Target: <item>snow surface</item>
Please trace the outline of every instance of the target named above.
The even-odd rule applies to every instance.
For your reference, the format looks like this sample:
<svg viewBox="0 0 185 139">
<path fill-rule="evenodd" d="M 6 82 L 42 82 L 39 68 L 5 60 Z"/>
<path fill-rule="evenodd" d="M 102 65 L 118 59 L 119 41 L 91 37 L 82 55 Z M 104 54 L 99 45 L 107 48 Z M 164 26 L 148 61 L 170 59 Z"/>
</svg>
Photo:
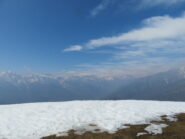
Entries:
<svg viewBox="0 0 185 139">
<path fill-rule="evenodd" d="M 136 136 L 138 137 L 141 136 L 148 134 L 145 132 L 140 132 L 139 134 L 138 132 Z"/>
<path fill-rule="evenodd" d="M 169 116 L 165 117 L 168 121 L 172 122 L 176 122 L 178 120 L 177 117 L 176 117 L 172 115 L 167 115 Z"/>
<path fill-rule="evenodd" d="M 54 134 L 58 134 L 67 131 L 71 129 L 76 129 L 84 127 L 90 124 L 95 124 L 99 128 L 106 131 L 113 132 L 121 128 L 125 128 L 124 124 L 149 124 L 151 120 L 161 120 L 160 116 L 165 115 L 172 115 L 185 112 L 185 102 L 171 102 L 149 101 L 72 101 L 70 102 L 42 103 L 25 104 L 9 105 L 0 105 L 0 139 L 6 138 L 7 139 L 38 139 L 44 136 Z"/>
<path fill-rule="evenodd" d="M 163 124 L 152 124 L 148 126 L 144 129 L 150 134 L 157 135 L 158 134 L 162 134 L 163 129 L 162 131 L 162 129 L 167 127 L 169 125 Z"/>
</svg>

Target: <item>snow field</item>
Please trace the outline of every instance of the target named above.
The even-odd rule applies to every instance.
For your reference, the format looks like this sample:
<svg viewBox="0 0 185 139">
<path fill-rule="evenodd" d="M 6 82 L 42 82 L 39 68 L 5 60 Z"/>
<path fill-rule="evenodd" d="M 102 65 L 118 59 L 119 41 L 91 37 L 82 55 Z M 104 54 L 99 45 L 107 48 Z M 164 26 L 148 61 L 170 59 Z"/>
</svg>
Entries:
<svg viewBox="0 0 185 139">
<path fill-rule="evenodd" d="M 113 133 L 118 129 L 126 127 L 125 124 L 148 124 L 152 120 L 161 120 L 160 116 L 165 115 L 173 116 L 175 114 L 181 113 L 185 113 L 185 102 L 171 102 L 149 101 L 128 101 L 124 100 L 122 101 L 73 101 L 67 102 L 45 103 L 22 104 L 12 105 L 0 105 L 0 139 L 6 138 L 7 139 L 36 139 L 53 134 L 65 133 L 67 131 L 71 129 L 81 129 L 90 124 L 98 125 L 96 126 L 103 131 L 107 131 Z M 86 130 L 94 130 L 92 127 Z"/>
</svg>

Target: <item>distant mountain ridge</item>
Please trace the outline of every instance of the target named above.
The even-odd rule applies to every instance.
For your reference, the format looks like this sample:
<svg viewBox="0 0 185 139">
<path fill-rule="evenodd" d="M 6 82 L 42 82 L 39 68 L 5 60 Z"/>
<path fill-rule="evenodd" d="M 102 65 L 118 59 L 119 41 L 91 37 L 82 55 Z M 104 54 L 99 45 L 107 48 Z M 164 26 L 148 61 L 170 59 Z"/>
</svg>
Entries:
<svg viewBox="0 0 185 139">
<path fill-rule="evenodd" d="M 137 79 L 132 82 L 128 85 L 121 88 L 117 91 L 108 96 L 106 99 L 127 99 L 146 100 L 160 100 L 181 101 L 185 101 L 185 68 L 183 67 L 179 69 L 178 69 L 160 73 L 153 75 Z"/>
<path fill-rule="evenodd" d="M 0 75 L 0 104 L 12 104 L 16 103 L 37 102 L 59 101 L 78 100 L 85 100 L 89 99 L 90 100 L 99 99 L 105 96 L 106 95 L 111 93 L 118 89 L 124 80 L 125 79 L 111 80 L 102 78 L 98 78 L 93 76 L 88 76 L 82 77 L 78 76 L 71 78 L 67 78 L 67 79 L 64 77 L 59 75 L 35 74 L 22 75 L 10 72 L 1 72 Z"/>
<path fill-rule="evenodd" d="M 185 68 L 183 67 L 181 68 L 167 71 L 144 77 L 138 78 L 129 77 L 125 78 L 99 78 L 95 76 L 75 76 L 71 78 L 67 78 L 63 76 L 58 75 L 40 74 L 31 74 L 23 75 L 10 72 L 0 72 L 0 104 L 13 104 L 17 103 L 38 102 L 62 101 L 77 100 L 99 100 L 103 99 L 114 100 L 130 99 L 143 100 L 164 100 L 181 101 L 185 101 Z"/>
</svg>

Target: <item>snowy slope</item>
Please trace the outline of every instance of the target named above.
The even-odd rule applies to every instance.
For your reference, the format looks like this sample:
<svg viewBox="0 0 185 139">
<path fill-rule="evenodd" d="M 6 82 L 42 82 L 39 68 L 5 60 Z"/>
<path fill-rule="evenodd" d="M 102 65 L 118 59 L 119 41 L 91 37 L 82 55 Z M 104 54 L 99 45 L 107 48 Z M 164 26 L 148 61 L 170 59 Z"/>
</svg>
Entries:
<svg viewBox="0 0 185 139">
<path fill-rule="evenodd" d="M 111 132 L 116 130 L 118 128 L 124 128 L 123 124 L 140 124 L 147 123 L 151 120 L 158 119 L 162 115 L 173 115 L 173 114 L 185 112 L 185 102 L 170 102 L 148 101 L 70 101 L 72 102 L 50 103 L 21 104 L 17 105 L 0 105 L 0 139 L 38 139 L 41 137 L 46 136 L 51 134 L 55 134 L 72 129 L 80 128 L 89 124 L 96 124 L 100 128 Z"/>
</svg>

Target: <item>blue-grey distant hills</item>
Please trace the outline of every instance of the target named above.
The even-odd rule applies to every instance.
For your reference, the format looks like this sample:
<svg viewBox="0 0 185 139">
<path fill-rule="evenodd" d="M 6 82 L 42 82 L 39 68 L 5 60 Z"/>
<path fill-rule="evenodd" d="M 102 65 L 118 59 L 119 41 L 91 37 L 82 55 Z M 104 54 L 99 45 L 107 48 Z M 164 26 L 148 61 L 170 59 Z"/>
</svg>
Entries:
<svg viewBox="0 0 185 139">
<path fill-rule="evenodd" d="M 61 76 L 33 74 L 29 75 L 16 74 L 11 72 L 0 72 L 0 104 L 13 104 L 17 103 L 38 102 L 58 101 L 79 100 L 92 100 L 103 99 L 118 100 L 125 99 L 148 100 L 154 100 L 185 101 L 185 68 L 179 68 L 181 69 L 172 70 L 140 78 L 127 77 L 125 78 L 114 78 L 110 79 L 102 78 L 94 76 L 84 76 L 82 77 L 78 76 L 70 78 L 65 78 Z"/>
<path fill-rule="evenodd" d="M 21 75 L 10 72 L 3 72 L 1 73 L 0 74 L 0 104 L 12 104 L 16 103 L 39 102 L 57 101 L 80 100 L 90 100 L 99 99 L 104 97 L 111 93 L 116 91 L 124 82 L 125 81 L 120 79 L 116 80 L 109 80 L 92 76 L 80 77 L 73 77 L 69 79 L 63 78 L 62 76 L 46 75 L 32 74 L 34 75 Z"/>
<path fill-rule="evenodd" d="M 115 100 L 126 99 L 146 100 L 158 100 L 177 101 L 185 101 L 185 68 L 179 68 L 181 69 L 171 70 L 166 72 L 160 73 L 154 75 L 141 78 L 139 78 L 135 80 L 127 85 L 122 87 L 115 92 L 105 98 L 107 99 L 111 99 Z"/>
</svg>

